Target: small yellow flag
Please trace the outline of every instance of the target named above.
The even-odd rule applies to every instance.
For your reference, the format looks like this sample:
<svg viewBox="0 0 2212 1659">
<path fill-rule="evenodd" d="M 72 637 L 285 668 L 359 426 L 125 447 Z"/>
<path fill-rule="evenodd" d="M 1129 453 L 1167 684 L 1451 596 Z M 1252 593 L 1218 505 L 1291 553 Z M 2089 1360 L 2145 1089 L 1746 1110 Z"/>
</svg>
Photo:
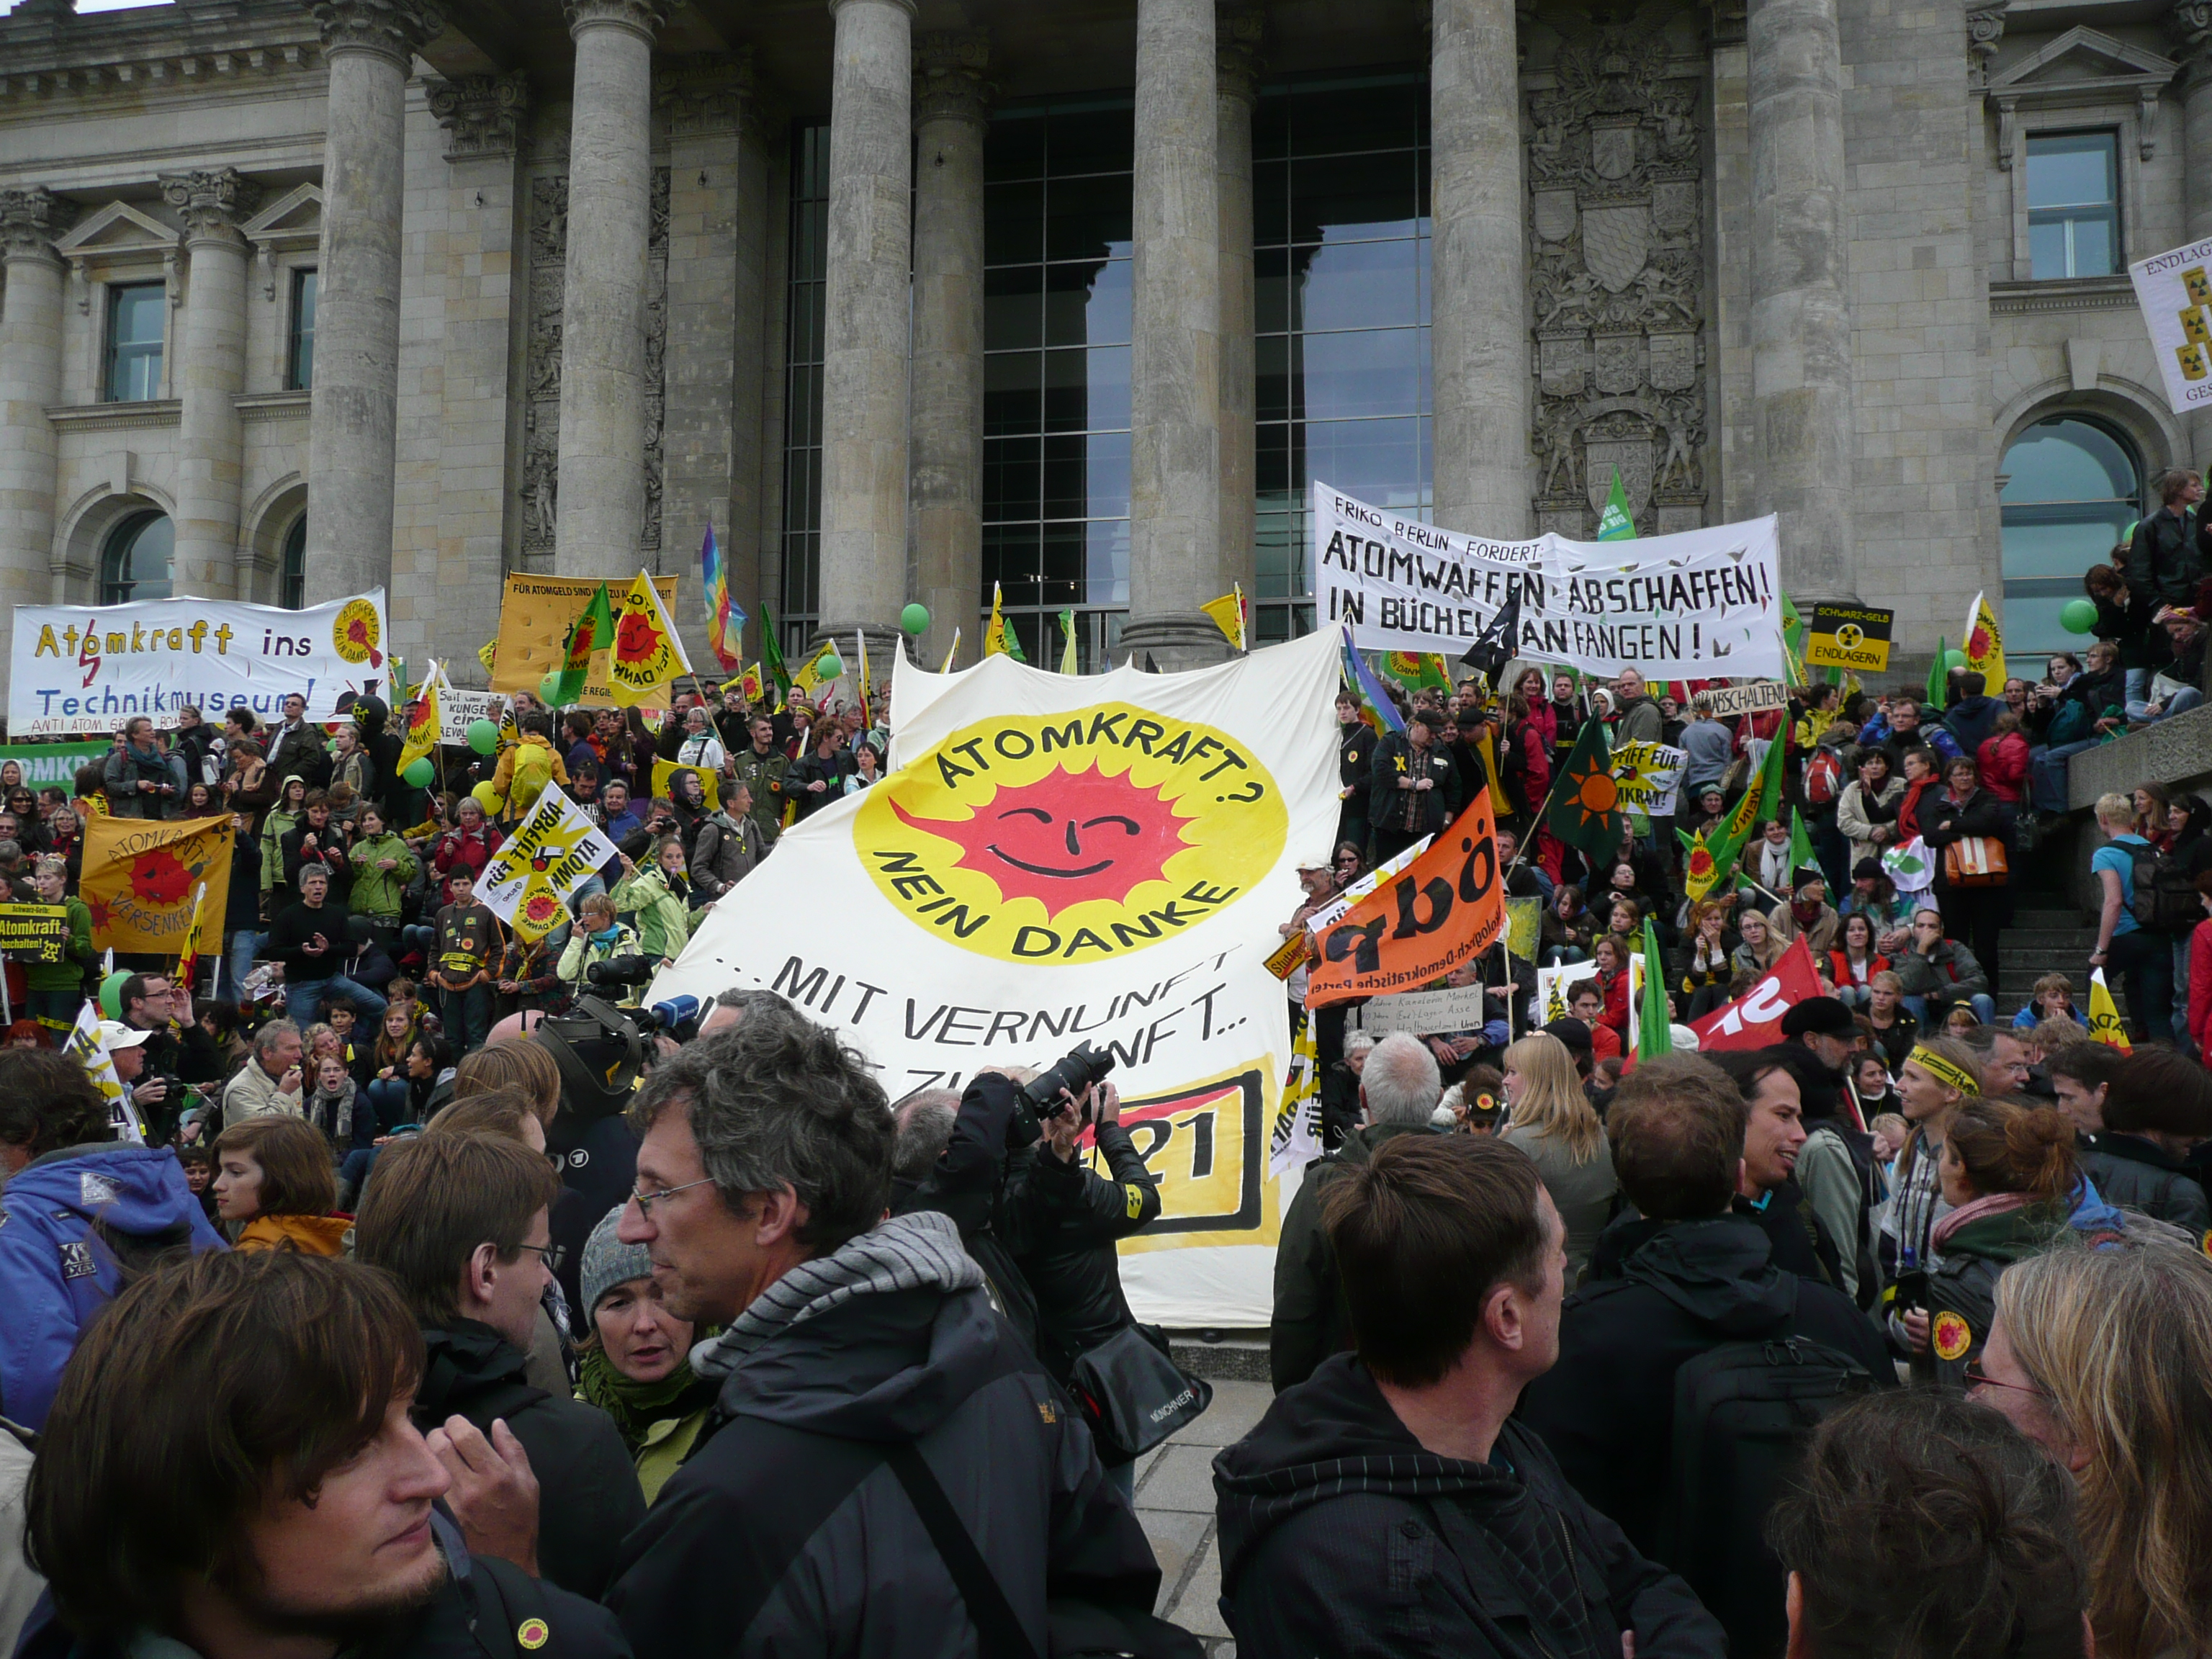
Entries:
<svg viewBox="0 0 2212 1659">
<path fill-rule="evenodd" d="M 1238 585 L 1231 592 L 1205 603 L 1201 608 L 1217 624 L 1233 647 L 1241 653 L 1248 650 L 1246 603 Z"/>
<path fill-rule="evenodd" d="M 615 608 L 615 638 L 608 656 L 608 678 L 612 697 L 618 706 L 628 707 L 644 702 L 653 692 L 690 670 L 680 641 L 649 576 L 641 571 Z"/>
<path fill-rule="evenodd" d="M 1970 611 L 1963 647 L 1967 668 L 1984 675 L 1990 695 L 2000 695 L 2008 672 L 2001 627 L 1984 592 L 1978 592 Z"/>
<path fill-rule="evenodd" d="M 1001 589 L 994 581 L 993 608 L 987 629 L 982 653 L 987 657 L 1003 654 L 1013 656 L 1018 661 L 1025 659 L 1003 616 Z"/>
<path fill-rule="evenodd" d="M 497 641 L 495 637 L 479 647 L 477 653 L 488 675 L 494 672 L 497 649 Z"/>
<path fill-rule="evenodd" d="M 2093 1040 L 2117 1048 L 2124 1053 L 2132 1053 L 2132 1046 L 2127 1036 L 2107 984 L 2103 968 L 2092 970 L 2088 998 L 2089 1034 Z"/>
<path fill-rule="evenodd" d="M 961 639 L 961 630 L 957 626 L 940 668 L 940 674 L 952 672 Z"/>
</svg>

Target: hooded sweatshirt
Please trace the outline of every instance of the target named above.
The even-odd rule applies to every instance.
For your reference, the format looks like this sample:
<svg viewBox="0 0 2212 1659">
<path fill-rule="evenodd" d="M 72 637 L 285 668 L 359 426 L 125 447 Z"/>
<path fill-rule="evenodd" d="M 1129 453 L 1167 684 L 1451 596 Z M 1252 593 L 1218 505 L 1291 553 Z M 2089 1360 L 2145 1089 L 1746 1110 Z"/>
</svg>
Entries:
<svg viewBox="0 0 2212 1659">
<path fill-rule="evenodd" d="M 1575 1494 L 1540 1439 L 1514 1421 L 1504 1425 L 1487 1462 L 1474 1463 L 1429 1452 L 1400 1421 L 1364 1365 L 1348 1352 L 1327 1358 L 1309 1380 L 1278 1395 L 1257 1428 L 1213 1462 L 1221 1560 L 1221 1611 L 1245 1659 L 1354 1654 L 1511 1656 L 1515 1659 L 1618 1659 L 1624 1627 L 1634 1629 L 1637 1659 L 1721 1653 L 1723 1633 L 1680 1580 L 1638 1553 L 1616 1526 Z"/>
<path fill-rule="evenodd" d="M 1654 1550 L 1668 1492 L 1674 1373 L 1686 1360 L 1724 1343 L 1798 1334 L 1844 1352 L 1883 1381 L 1895 1376 L 1884 1344 L 1872 1322 L 1841 1292 L 1774 1267 L 1768 1234 L 1754 1222 L 1731 1215 L 1658 1225 L 1621 1263 L 1619 1277 L 1591 1282 L 1566 1299 L 1561 1316 L 1559 1361 L 1523 1393 L 1517 1419 L 1546 1439 L 1568 1481 L 1595 1507 L 1620 1523 L 1637 1548 Z"/>
<path fill-rule="evenodd" d="M 181 1165 L 172 1150 L 115 1144 L 91 1144 L 57 1150 L 33 1160 L 0 1188 L 0 1413 L 33 1430 L 44 1426 L 63 1370 L 87 1321 L 119 1289 L 119 1264 L 107 1241 L 92 1230 L 96 1220 L 106 1232 L 161 1245 L 188 1243 L 194 1252 L 225 1248 L 188 1185 Z"/>
<path fill-rule="evenodd" d="M 951 1218 L 926 1211 L 894 1218 L 774 1281 L 719 1340 L 692 1350 L 693 1369 L 721 1382 L 717 1407 L 692 1454 L 623 1546 L 623 1566 L 606 1599 L 639 1654 L 867 1653 L 880 1659 L 933 1659 L 975 1651 L 972 1620 L 934 1545 L 884 1453 L 910 1443 L 935 1475 L 1037 1651 L 1045 1652 L 1045 1600 L 1070 1594 L 1136 1612 L 1150 1612 L 1160 1575 L 1128 1504 L 1106 1483 L 1086 1431 L 1034 1358 L 992 1308 Z"/>
</svg>

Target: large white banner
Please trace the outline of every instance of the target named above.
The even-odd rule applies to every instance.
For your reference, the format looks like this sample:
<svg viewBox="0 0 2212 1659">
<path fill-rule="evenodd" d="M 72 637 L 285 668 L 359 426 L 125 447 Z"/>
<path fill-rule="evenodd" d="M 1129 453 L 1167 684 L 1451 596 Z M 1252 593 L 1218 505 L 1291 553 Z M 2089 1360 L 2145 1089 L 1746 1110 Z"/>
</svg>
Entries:
<svg viewBox="0 0 2212 1659">
<path fill-rule="evenodd" d="M 388 695 L 385 595 L 381 590 L 301 611 L 197 598 L 155 600 L 106 606 L 19 605 L 15 610 L 8 706 L 11 738 L 114 732 L 131 718 L 145 714 L 163 728 L 175 726 L 177 708 L 191 703 L 219 726 L 224 710 L 243 704 L 267 720 L 281 717 L 284 698 L 295 692 L 306 697 L 308 720 L 335 720 L 346 693 Z"/>
<path fill-rule="evenodd" d="M 1163 1218 L 1123 1247 L 1123 1282 L 1140 1317 L 1176 1326 L 1263 1326 L 1271 1316 L 1273 1244 L 1295 1176 L 1268 1176 L 1268 1134 L 1291 1057 L 1285 992 L 1264 965 L 1302 898 L 1295 872 L 1332 844 L 1338 809 L 1333 701 L 1340 672 L 1337 640 L 1321 633 L 1197 672 L 1060 676 L 996 656 L 959 673 L 936 676 L 900 659 L 893 687 L 900 765 L 882 782 L 787 830 L 763 869 L 720 900 L 651 994 L 711 996 L 734 987 L 774 988 L 869 1055 L 894 1099 L 926 1085 L 959 1089 L 986 1063 L 1046 1066 L 1085 1039 L 1114 1052 L 1124 1122 L 1162 1186 Z"/>
<path fill-rule="evenodd" d="M 1522 599 L 1517 657 L 1608 678 L 1634 668 L 1650 678 L 1781 677 L 1784 669 L 1775 518 L 1639 539 L 1584 544 L 1549 534 L 1529 541 L 1504 542 L 1449 532 L 1365 503 L 1317 481 L 1313 487 L 1310 583 L 1324 632 L 1349 622 L 1355 647 L 1365 650 L 1440 653 L 1455 659 L 1474 643 L 1516 590 Z"/>
<path fill-rule="evenodd" d="M 2212 238 L 2138 260 L 2130 267 L 2130 276 L 2160 369 L 2170 407 L 2176 415 L 2212 405 Z"/>
</svg>

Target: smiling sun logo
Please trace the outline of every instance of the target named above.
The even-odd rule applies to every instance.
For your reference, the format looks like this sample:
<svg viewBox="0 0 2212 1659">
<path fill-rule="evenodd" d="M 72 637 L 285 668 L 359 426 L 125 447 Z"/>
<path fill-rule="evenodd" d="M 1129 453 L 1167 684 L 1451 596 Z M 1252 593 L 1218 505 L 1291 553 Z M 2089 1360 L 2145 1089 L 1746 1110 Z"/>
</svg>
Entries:
<svg viewBox="0 0 2212 1659">
<path fill-rule="evenodd" d="M 1279 789 L 1256 759 L 1217 729 L 1158 716 L 1125 703 L 1109 703 L 1053 716 L 997 716 L 958 730 L 866 795 L 853 823 L 855 844 L 881 892 L 911 921 L 969 950 L 1004 961 L 1088 961 L 1123 955 L 1183 932 L 1233 902 L 1277 863 L 1288 823 Z"/>
</svg>

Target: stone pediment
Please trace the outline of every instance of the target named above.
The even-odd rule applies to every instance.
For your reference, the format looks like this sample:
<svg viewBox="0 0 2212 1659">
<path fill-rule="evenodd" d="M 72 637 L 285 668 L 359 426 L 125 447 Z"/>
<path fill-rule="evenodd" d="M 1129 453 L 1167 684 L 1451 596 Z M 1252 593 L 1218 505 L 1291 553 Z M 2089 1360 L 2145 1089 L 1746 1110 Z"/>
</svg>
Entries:
<svg viewBox="0 0 2212 1659">
<path fill-rule="evenodd" d="M 311 241 L 319 238 L 323 195 L 319 185 L 304 182 L 275 199 L 240 228 L 250 242 L 275 241 L 304 236 Z"/>
<path fill-rule="evenodd" d="M 2154 131 L 2160 93 L 2180 71 L 2180 64 L 2157 53 L 2083 26 L 2075 26 L 1989 78 L 1987 94 L 1999 112 L 1999 165 L 2009 170 L 2017 152 L 2018 114 L 2021 108 L 2106 108 L 2134 101 L 2136 137 L 2141 158 L 2148 161 L 2154 151 Z"/>
<path fill-rule="evenodd" d="M 179 232 L 143 210 L 123 202 L 114 202 L 88 215 L 65 236 L 56 240 L 56 250 L 79 264 L 89 258 L 173 252 L 179 241 Z"/>
</svg>

